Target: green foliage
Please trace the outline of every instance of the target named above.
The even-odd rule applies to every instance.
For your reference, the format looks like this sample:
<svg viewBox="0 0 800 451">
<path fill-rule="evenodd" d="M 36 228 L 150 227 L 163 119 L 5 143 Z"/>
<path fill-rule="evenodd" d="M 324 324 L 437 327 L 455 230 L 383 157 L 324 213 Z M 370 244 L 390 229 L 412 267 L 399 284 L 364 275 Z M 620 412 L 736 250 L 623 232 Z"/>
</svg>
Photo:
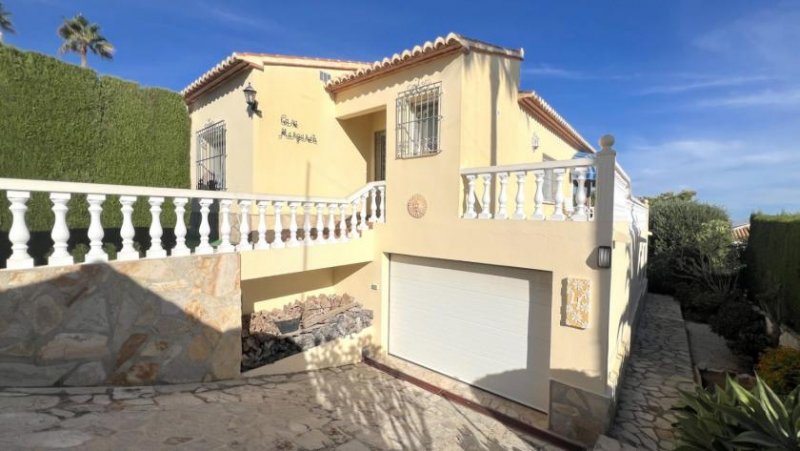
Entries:
<svg viewBox="0 0 800 451">
<path fill-rule="evenodd" d="M 140 88 L 137 84 L 110 77 L 98 77 L 94 71 L 83 69 L 47 56 L 0 45 L 0 97 L 3 111 L 0 117 L 0 177 L 21 178 L 183 188 L 189 188 L 189 120 L 183 100 L 179 94 L 160 89 Z M 49 231 L 54 220 L 46 193 L 34 193 L 28 204 L 27 222 L 31 231 Z M 88 206 L 84 196 L 74 196 L 69 205 L 68 224 L 72 230 L 88 227 Z M 116 197 L 108 196 L 102 224 L 107 228 L 120 227 L 121 218 Z M 143 198 L 135 204 L 134 222 L 137 227 L 149 226 L 149 207 Z M 7 231 L 10 225 L 8 202 L 3 195 L 0 199 L 0 230 Z M 162 221 L 167 228 L 175 223 L 171 204 L 166 202 L 162 214 Z"/>
<path fill-rule="evenodd" d="M 712 393 L 698 386 L 694 392 L 681 392 L 681 403 L 677 408 L 677 421 L 675 425 L 679 441 L 676 450 L 800 450 L 800 389 L 796 389 L 782 399 L 777 395 L 758 377 L 753 390 L 747 390 L 735 381 L 728 378 L 725 389 L 716 388 Z"/>
<path fill-rule="evenodd" d="M 729 348 L 734 352 L 740 355 L 756 359 L 772 342 L 766 332 L 766 322 L 764 316 L 753 308 L 754 307 L 740 296 L 721 304 L 715 315 L 710 318 L 709 323 L 713 331 L 722 336 L 727 340 Z"/>
<path fill-rule="evenodd" d="M 796 330 L 800 330 L 800 215 L 791 215 L 787 214 L 775 215 L 753 214 L 751 218 L 750 236 L 744 255 L 746 265 L 745 280 L 748 289 L 776 321 L 790 326 Z"/>
<path fill-rule="evenodd" d="M 15 29 L 12 22 L 10 18 L 11 14 L 3 6 L 0 2 L 0 43 L 2 43 L 2 32 L 15 33 Z"/>
<path fill-rule="evenodd" d="M 712 292 L 694 283 L 682 282 L 678 282 L 674 289 L 674 296 L 681 303 L 683 315 L 687 320 L 705 323 L 709 321 L 709 319 L 717 310 L 729 297 L 729 293 Z"/>
<path fill-rule="evenodd" d="M 650 206 L 650 229 L 652 235 L 649 247 L 648 276 L 652 290 L 665 293 L 672 294 L 677 284 L 683 280 L 704 287 L 706 291 L 728 291 L 729 274 L 736 271 L 735 258 L 731 244 L 729 219 L 727 214 L 722 208 L 694 201 L 694 193 L 684 192 L 677 194 L 667 193 L 652 199 Z M 720 274 L 726 276 L 719 281 Z"/>
<path fill-rule="evenodd" d="M 764 353 L 757 365 L 756 370 L 758 375 L 771 387 L 780 395 L 786 395 L 800 386 L 800 350 L 784 347 L 773 348 Z"/>
</svg>

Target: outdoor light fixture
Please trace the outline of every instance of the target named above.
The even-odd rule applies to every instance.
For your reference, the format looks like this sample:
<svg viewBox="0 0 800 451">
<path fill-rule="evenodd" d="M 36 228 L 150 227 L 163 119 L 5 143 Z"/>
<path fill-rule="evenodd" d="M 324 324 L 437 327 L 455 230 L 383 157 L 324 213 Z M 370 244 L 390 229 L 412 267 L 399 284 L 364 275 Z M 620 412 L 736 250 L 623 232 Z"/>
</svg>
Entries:
<svg viewBox="0 0 800 451">
<path fill-rule="evenodd" d="M 532 149 L 534 152 L 539 148 L 540 144 L 540 139 L 538 135 L 534 131 L 531 142 Z"/>
<path fill-rule="evenodd" d="M 598 246 L 598 253 L 597 266 L 600 268 L 610 268 L 611 264 L 612 248 L 609 246 Z"/>
<path fill-rule="evenodd" d="M 248 106 L 252 111 L 256 111 L 258 102 L 257 103 L 256 97 L 257 91 L 252 87 L 250 83 L 244 88 L 245 99 Z"/>
</svg>

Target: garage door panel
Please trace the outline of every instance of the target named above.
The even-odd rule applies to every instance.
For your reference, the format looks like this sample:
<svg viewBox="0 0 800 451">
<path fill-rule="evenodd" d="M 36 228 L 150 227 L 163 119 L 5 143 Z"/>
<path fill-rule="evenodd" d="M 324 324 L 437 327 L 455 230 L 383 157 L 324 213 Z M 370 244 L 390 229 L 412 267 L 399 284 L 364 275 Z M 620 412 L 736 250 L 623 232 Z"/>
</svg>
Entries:
<svg viewBox="0 0 800 451">
<path fill-rule="evenodd" d="M 543 293 L 550 294 L 549 286 L 542 286 L 543 274 L 530 270 L 403 256 L 391 256 L 390 276 L 389 351 L 395 355 L 517 401 L 543 410 L 547 409 L 549 376 L 550 306 Z"/>
</svg>

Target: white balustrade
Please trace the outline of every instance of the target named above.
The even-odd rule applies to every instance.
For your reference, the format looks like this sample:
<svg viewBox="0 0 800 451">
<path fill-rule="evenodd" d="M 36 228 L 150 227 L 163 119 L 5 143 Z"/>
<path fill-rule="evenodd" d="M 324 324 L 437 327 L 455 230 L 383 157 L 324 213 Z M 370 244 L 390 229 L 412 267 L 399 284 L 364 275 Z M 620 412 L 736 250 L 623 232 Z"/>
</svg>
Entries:
<svg viewBox="0 0 800 451">
<path fill-rule="evenodd" d="M 231 242 L 231 233 L 232 229 L 230 219 L 230 212 L 233 201 L 228 199 L 224 199 L 219 202 L 220 210 L 219 214 L 221 223 L 220 226 L 220 244 L 217 248 L 217 253 L 227 253 L 234 252 L 235 248 Z"/>
<path fill-rule="evenodd" d="M 467 183 L 467 188 L 466 205 L 465 212 L 463 216 L 466 219 L 473 219 L 477 218 L 477 214 L 475 208 L 476 198 L 475 185 L 476 175 L 472 174 L 466 175 Z"/>
<path fill-rule="evenodd" d="M 564 169 L 554 169 L 553 172 L 555 176 L 555 189 L 556 193 L 555 198 L 554 213 L 547 218 L 548 220 L 557 221 L 562 221 L 566 219 L 564 212 L 564 176 L 565 172 Z"/>
<path fill-rule="evenodd" d="M 283 229 L 281 213 L 283 202 L 277 200 L 274 204 L 274 238 L 271 247 L 277 249 L 286 247 L 282 237 Z"/>
<path fill-rule="evenodd" d="M 70 265 L 75 261 L 68 249 L 70 231 L 67 219 L 70 198 L 75 194 L 86 195 L 90 220 L 88 231 L 89 251 L 84 259 L 88 263 L 108 262 L 109 256 L 104 249 L 103 209 L 108 195 L 118 196 L 119 205 L 115 204 L 110 208 L 120 208 L 122 219 L 118 229 L 122 244 L 116 255 L 117 260 L 136 260 L 141 257 L 135 243 L 136 231 L 133 221 L 135 204 L 139 198 L 147 199 L 149 210 L 148 232 L 151 244 L 144 254 L 147 258 L 160 258 L 269 249 L 332 242 L 344 242 L 359 238 L 370 223 L 386 221 L 385 182 L 371 182 L 348 198 L 307 198 L 253 194 L 60 182 L 0 178 L 0 187 L 10 202 L 12 220 L 8 236 L 11 243 L 11 254 L 4 264 L 9 269 L 26 269 L 36 265 L 29 252 L 30 233 L 26 221 L 27 206 L 32 192 L 48 193 L 54 218 L 50 234 L 54 247 L 46 262 L 50 266 Z M 167 250 L 163 240 L 165 231 L 161 219 L 164 204 L 169 200 L 174 205 L 175 221 L 175 246 Z M 250 208 L 254 206 L 258 208 L 257 235 L 251 240 Z M 288 239 L 284 242 L 282 209 L 285 204 L 289 207 Z M 274 238 L 270 244 L 267 239 L 270 226 L 267 216 L 271 205 L 274 209 Z M 237 215 L 240 239 L 235 245 L 231 241 L 233 213 Z M 220 245 L 215 248 L 211 245 L 212 225 L 218 228 Z M 199 214 L 199 222 L 187 223 L 187 208 Z M 186 239 L 191 236 L 199 237 L 199 242 L 193 250 L 189 246 Z M 218 215 L 212 218 L 212 211 L 214 202 L 218 202 Z M 191 235 L 189 226 L 196 227 Z M 302 227 L 302 237 L 297 233 Z M 303 215 L 301 224 L 298 215 Z"/>
<path fill-rule="evenodd" d="M 324 235 L 324 215 L 325 203 L 316 203 L 316 236 L 314 240 L 314 244 L 320 244 L 328 242 Z"/>
<path fill-rule="evenodd" d="M 249 216 L 251 201 L 247 200 L 243 200 L 239 202 L 240 212 L 239 232 L 240 236 L 240 240 L 235 249 L 240 252 L 254 249 L 253 246 L 249 241 L 250 229 L 250 216 Z"/>
<path fill-rule="evenodd" d="M 338 241 L 336 235 L 335 230 L 336 226 L 335 221 L 335 210 L 336 204 L 328 204 L 328 221 L 327 225 L 328 231 L 328 237 L 327 242 L 334 243 Z"/>
<path fill-rule="evenodd" d="M 527 174 L 525 171 L 514 172 L 516 178 L 517 188 L 515 199 L 515 211 L 512 217 L 514 219 L 520 220 L 521 219 L 525 219 L 525 178 Z"/>
<path fill-rule="evenodd" d="M 259 217 L 257 229 L 258 237 L 255 249 L 260 250 L 265 250 L 270 248 L 269 244 L 267 240 L 266 234 L 268 229 L 266 219 L 266 211 L 271 202 L 268 201 L 260 201 L 257 203 L 258 211 L 258 217 Z"/>
<path fill-rule="evenodd" d="M 296 214 L 297 209 L 300 205 L 300 203 L 296 202 L 289 203 L 290 213 L 289 234 L 289 238 L 286 244 L 290 247 L 297 247 L 300 243 L 297 239 L 297 230 L 298 230 Z"/>
<path fill-rule="evenodd" d="M 27 243 L 31 237 L 25 219 L 25 214 L 27 210 L 27 203 L 30 197 L 30 192 L 16 191 L 7 191 L 7 197 L 11 204 L 10 209 L 12 213 L 12 224 L 9 230 L 9 239 L 12 244 L 12 253 L 7 262 L 8 269 L 17 269 L 30 268 L 34 266 L 34 261 L 27 251 Z"/>
<path fill-rule="evenodd" d="M 304 219 L 303 226 L 303 243 L 308 246 L 313 244 L 311 236 L 311 220 L 310 218 L 311 214 L 311 210 L 313 206 L 313 203 L 307 202 L 303 204 L 303 215 Z"/>
<path fill-rule="evenodd" d="M 176 244 L 171 253 L 172 256 L 187 256 L 191 254 L 191 250 L 186 246 L 186 237 L 187 231 L 185 221 L 185 207 L 189 200 L 187 197 L 177 197 L 172 200 L 175 208 L 176 222 L 174 230 L 176 238 Z"/>
<path fill-rule="evenodd" d="M 508 219 L 507 206 L 507 195 L 508 173 L 502 172 L 497 174 L 498 180 L 500 187 L 498 199 L 498 207 L 497 211 L 495 215 L 495 219 Z"/>
<path fill-rule="evenodd" d="M 90 223 L 87 234 L 90 241 L 90 249 L 85 258 L 85 263 L 99 263 L 108 261 L 108 254 L 102 249 L 103 245 L 102 240 L 104 236 L 104 230 L 101 223 L 102 205 L 107 196 L 100 194 L 90 194 L 86 197 L 89 204 L 88 210 L 90 214 Z"/>
<path fill-rule="evenodd" d="M 70 265 L 74 263 L 74 258 L 68 253 L 68 241 L 70 234 L 66 220 L 66 216 L 68 209 L 67 203 L 72 196 L 68 193 L 50 193 L 50 199 L 53 204 L 52 210 L 55 217 L 53 228 L 51 232 L 51 237 L 54 243 L 53 248 L 53 252 L 48 259 L 48 265 L 53 266 L 57 266 Z"/>
<path fill-rule="evenodd" d="M 479 174 L 483 181 L 483 193 L 481 205 L 481 212 L 478 216 L 479 219 L 488 219 L 492 218 L 491 207 L 491 189 L 492 173 L 485 173 L 483 174 Z"/>
<path fill-rule="evenodd" d="M 347 233 L 346 220 L 346 204 L 339 204 L 338 206 L 340 218 L 339 223 L 339 241 L 344 242 L 350 241 Z"/>
<path fill-rule="evenodd" d="M 150 197 L 149 199 L 151 218 L 151 224 L 149 230 L 151 241 L 151 245 L 146 254 L 147 258 L 163 258 L 167 256 L 167 252 L 162 245 L 161 240 L 163 233 L 163 229 L 160 222 L 161 206 L 165 199 L 162 197 Z"/>
<path fill-rule="evenodd" d="M 210 229 L 209 218 L 210 206 L 213 202 L 213 199 L 202 198 L 199 202 L 201 210 L 201 223 L 199 227 L 200 243 L 194 252 L 199 255 L 207 255 L 212 254 L 214 250 L 209 241 Z"/>
</svg>

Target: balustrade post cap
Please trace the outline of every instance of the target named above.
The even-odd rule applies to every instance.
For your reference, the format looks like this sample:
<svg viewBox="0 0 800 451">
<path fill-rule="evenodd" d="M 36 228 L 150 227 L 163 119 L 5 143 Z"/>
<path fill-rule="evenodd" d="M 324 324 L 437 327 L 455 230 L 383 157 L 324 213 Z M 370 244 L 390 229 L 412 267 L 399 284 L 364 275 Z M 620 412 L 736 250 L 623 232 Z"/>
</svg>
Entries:
<svg viewBox="0 0 800 451">
<path fill-rule="evenodd" d="M 615 139 L 613 135 L 609 134 L 605 134 L 599 139 L 599 143 L 601 148 L 601 153 L 616 153 L 612 147 L 615 143 Z"/>
</svg>

